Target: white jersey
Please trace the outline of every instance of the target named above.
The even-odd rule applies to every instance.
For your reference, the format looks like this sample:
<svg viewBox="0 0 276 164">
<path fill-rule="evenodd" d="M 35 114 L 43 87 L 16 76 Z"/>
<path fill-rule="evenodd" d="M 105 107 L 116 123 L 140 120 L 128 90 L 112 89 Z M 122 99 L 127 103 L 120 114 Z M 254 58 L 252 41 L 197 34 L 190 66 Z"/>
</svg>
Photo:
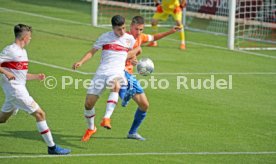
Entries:
<svg viewBox="0 0 276 164">
<path fill-rule="evenodd" d="M 101 62 L 96 72 L 98 74 L 106 75 L 119 74 L 123 73 L 124 67 L 125 69 L 125 64 L 127 57 L 128 51 L 132 49 L 135 43 L 135 40 L 133 36 L 126 33 L 122 36 L 120 37 L 116 36 L 114 32 L 113 31 L 102 34 L 99 38 L 98 38 L 94 45 L 94 48 L 98 49 L 102 49 Z"/>
<path fill-rule="evenodd" d="M 26 77 L 28 70 L 28 59 L 26 50 L 23 48 L 22 48 L 15 43 L 12 44 L 4 48 L 2 52 L 0 54 L 0 61 L 1 67 L 2 67 L 15 75 L 15 80 L 13 80 L 9 81 L 4 74 L 0 74 L 0 84 L 2 80 L 2 82 L 6 82 L 16 84 L 21 84 L 25 85 L 26 83 Z"/>
</svg>

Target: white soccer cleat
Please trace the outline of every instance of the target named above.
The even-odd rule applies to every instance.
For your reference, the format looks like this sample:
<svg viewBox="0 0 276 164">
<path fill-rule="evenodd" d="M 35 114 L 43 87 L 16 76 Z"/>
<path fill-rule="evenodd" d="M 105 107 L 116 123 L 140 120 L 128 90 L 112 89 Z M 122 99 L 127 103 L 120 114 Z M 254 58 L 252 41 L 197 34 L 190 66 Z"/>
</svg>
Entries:
<svg viewBox="0 0 276 164">
<path fill-rule="evenodd" d="M 134 139 L 142 141 L 145 141 L 146 139 L 142 137 L 142 136 L 137 133 L 133 134 L 128 134 L 127 138 L 130 139 Z"/>
</svg>

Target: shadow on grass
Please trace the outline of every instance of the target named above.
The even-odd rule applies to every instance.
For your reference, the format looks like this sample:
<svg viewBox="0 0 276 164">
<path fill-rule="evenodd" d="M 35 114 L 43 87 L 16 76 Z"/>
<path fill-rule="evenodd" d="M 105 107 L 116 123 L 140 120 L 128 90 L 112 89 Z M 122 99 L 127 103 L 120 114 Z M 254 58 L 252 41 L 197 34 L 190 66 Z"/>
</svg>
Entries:
<svg viewBox="0 0 276 164">
<path fill-rule="evenodd" d="M 38 132 L 39 131 L 1 131 L 0 133 L 0 137 L 3 138 L 5 137 L 10 138 L 21 139 L 32 140 L 40 142 L 44 142 L 41 136 Z M 53 138 L 54 138 L 54 142 L 58 145 L 60 144 L 62 145 L 66 145 L 63 147 L 69 148 L 73 148 L 71 147 L 83 149 L 81 148 L 84 148 L 78 145 L 70 143 L 69 141 L 76 139 L 80 140 L 80 136 L 70 135 L 65 135 L 52 132 Z M 0 149 L 0 154 L 10 154 L 14 153 L 21 154 L 26 154 L 23 152 L 5 152 L 1 150 Z M 35 153 L 31 153 L 29 154 L 33 154 Z"/>
</svg>

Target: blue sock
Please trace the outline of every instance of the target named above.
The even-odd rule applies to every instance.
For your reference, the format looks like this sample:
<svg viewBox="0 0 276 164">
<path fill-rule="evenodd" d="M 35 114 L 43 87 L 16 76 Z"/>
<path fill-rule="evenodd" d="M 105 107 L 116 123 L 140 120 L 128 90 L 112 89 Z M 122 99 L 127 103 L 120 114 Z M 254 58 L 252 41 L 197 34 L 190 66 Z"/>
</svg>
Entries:
<svg viewBox="0 0 276 164">
<path fill-rule="evenodd" d="M 146 116 L 146 112 L 141 111 L 138 107 L 137 109 L 134 117 L 134 120 L 130 129 L 129 134 L 133 134 L 137 133 L 137 131 L 140 125 Z"/>
</svg>

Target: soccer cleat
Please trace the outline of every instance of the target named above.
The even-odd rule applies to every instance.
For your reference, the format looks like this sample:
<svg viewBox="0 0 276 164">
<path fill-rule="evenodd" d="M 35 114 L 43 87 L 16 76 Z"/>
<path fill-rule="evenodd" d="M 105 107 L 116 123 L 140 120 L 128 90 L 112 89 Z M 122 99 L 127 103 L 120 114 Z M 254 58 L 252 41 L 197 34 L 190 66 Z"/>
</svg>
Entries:
<svg viewBox="0 0 276 164">
<path fill-rule="evenodd" d="M 155 41 L 153 41 L 149 43 L 148 46 L 151 47 L 157 47 L 158 45 L 159 44 Z"/>
<path fill-rule="evenodd" d="M 127 90 L 127 91 L 123 99 L 122 100 L 122 104 L 121 102 L 122 107 L 126 107 L 130 100 L 135 94 L 135 89 L 131 89 Z"/>
<path fill-rule="evenodd" d="M 14 109 L 13 111 L 13 115 L 17 115 L 17 114 L 19 110 L 20 109 Z"/>
<path fill-rule="evenodd" d="M 89 139 L 90 139 L 92 135 L 96 133 L 97 129 L 95 126 L 94 129 L 95 130 L 87 129 L 86 132 L 82 138 L 83 139 L 80 141 L 85 142 L 89 141 Z"/>
<path fill-rule="evenodd" d="M 111 119 L 109 118 L 103 118 L 101 123 L 100 124 L 101 126 L 107 129 L 111 129 Z"/>
<path fill-rule="evenodd" d="M 137 133 L 133 133 L 135 134 L 128 134 L 127 138 L 130 139 L 134 139 L 142 141 L 145 141 L 146 139 L 142 137 L 142 136 Z"/>
<path fill-rule="evenodd" d="M 186 49 L 186 45 L 182 43 L 180 46 L 181 51 L 182 50 L 185 50 Z"/>
<path fill-rule="evenodd" d="M 54 149 L 52 149 L 48 147 L 48 154 L 53 155 L 66 155 L 70 153 L 72 151 L 69 149 L 62 148 L 57 145 L 56 145 Z"/>
</svg>

